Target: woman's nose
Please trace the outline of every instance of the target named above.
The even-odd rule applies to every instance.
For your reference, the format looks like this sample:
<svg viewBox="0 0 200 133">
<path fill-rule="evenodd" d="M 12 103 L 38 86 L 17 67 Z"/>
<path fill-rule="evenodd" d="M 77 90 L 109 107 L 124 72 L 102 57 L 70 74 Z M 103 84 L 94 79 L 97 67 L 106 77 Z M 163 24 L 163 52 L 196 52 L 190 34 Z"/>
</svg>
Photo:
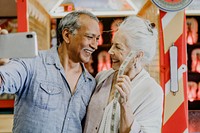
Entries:
<svg viewBox="0 0 200 133">
<path fill-rule="evenodd" d="M 113 54 L 113 47 L 111 47 L 108 52 L 110 55 Z"/>
</svg>

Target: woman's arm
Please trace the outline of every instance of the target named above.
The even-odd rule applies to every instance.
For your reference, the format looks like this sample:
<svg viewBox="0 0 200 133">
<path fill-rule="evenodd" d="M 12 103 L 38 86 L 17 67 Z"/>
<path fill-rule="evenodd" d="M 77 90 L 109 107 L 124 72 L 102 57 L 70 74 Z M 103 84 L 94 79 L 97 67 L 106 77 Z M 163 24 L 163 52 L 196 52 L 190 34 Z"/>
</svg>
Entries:
<svg viewBox="0 0 200 133">
<path fill-rule="evenodd" d="M 118 91 L 120 94 L 120 133 L 129 133 L 131 129 L 131 126 L 133 122 L 134 118 L 131 108 L 130 102 L 129 101 L 131 86 L 131 82 L 129 77 L 125 75 L 123 75 L 118 77 L 116 86 L 115 86 Z"/>
<path fill-rule="evenodd" d="M 121 110 L 120 117 L 120 133 L 129 133 L 131 130 L 131 126 L 134 120 L 134 118 L 131 108 L 131 106 L 126 102 L 127 103 L 120 104 L 120 110 L 121 108 L 120 112 Z"/>
<path fill-rule="evenodd" d="M 117 82 L 116 89 L 119 91 L 120 95 L 120 102 L 119 100 L 120 106 L 120 133 L 127 133 L 132 132 L 130 133 L 146 132 L 153 133 L 151 132 L 159 133 L 161 128 L 162 120 L 163 95 L 162 88 L 157 84 L 149 79 L 145 81 L 145 84 L 142 84 L 140 90 L 142 89 L 143 91 L 139 94 L 136 96 L 141 95 L 140 100 L 144 101 L 140 105 L 142 106 L 138 106 L 137 100 L 135 98 L 135 103 L 138 107 L 137 111 L 137 115 L 134 115 L 132 110 L 133 106 L 133 96 L 132 98 L 130 94 L 131 86 L 132 88 L 131 83 L 128 78 L 124 75 L 118 79 Z M 146 88 L 150 88 L 147 91 Z M 146 91 L 144 91 L 145 88 Z"/>
</svg>

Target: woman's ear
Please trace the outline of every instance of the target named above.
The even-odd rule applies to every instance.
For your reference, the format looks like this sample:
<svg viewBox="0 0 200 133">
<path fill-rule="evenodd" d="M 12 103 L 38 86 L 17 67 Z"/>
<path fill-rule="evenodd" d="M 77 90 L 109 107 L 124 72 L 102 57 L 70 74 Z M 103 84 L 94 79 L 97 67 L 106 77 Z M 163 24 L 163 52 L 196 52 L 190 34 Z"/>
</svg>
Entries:
<svg viewBox="0 0 200 133">
<path fill-rule="evenodd" d="M 143 51 L 139 51 L 139 53 L 138 51 L 135 57 L 135 60 L 136 62 L 141 60 L 144 55 L 144 52 Z"/>
<path fill-rule="evenodd" d="M 69 38 L 69 34 L 70 34 L 68 30 L 69 29 L 64 29 L 62 32 L 62 36 L 64 41 L 67 43 L 71 42 L 69 41 L 70 39 Z"/>
<path fill-rule="evenodd" d="M 144 52 L 143 51 L 139 51 L 137 57 L 137 58 L 141 58 L 140 59 L 144 56 Z"/>
</svg>

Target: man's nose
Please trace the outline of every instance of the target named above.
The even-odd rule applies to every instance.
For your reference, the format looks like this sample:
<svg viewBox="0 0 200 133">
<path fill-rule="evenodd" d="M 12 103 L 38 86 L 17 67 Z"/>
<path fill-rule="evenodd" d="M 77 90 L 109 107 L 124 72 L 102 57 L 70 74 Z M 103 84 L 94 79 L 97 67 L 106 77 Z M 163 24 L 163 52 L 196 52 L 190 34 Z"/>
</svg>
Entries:
<svg viewBox="0 0 200 133">
<path fill-rule="evenodd" d="M 97 50 L 98 46 L 98 40 L 97 39 L 93 39 L 92 43 L 91 41 L 91 46 L 93 49 Z"/>
</svg>

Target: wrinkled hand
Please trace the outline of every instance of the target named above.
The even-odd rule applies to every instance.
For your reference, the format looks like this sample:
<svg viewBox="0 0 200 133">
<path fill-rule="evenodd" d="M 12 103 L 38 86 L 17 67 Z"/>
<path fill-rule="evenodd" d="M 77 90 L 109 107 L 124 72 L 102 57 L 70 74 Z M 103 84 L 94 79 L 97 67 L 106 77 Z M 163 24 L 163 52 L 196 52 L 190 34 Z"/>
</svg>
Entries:
<svg viewBox="0 0 200 133">
<path fill-rule="evenodd" d="M 9 59 L 5 58 L 0 58 L 0 66 L 5 64 L 9 62 Z M 0 35 L 3 34 L 8 34 L 8 31 L 5 29 L 1 29 L 1 26 L 0 28 Z"/>
<path fill-rule="evenodd" d="M 126 104 L 128 101 L 130 97 L 130 93 L 132 86 L 131 88 L 131 83 L 130 78 L 126 75 L 122 75 L 118 77 L 117 81 L 115 86 L 118 91 L 120 94 L 120 104 Z"/>
<path fill-rule="evenodd" d="M 4 65 L 9 62 L 9 59 L 5 58 L 0 58 L 0 66 Z"/>
<path fill-rule="evenodd" d="M 120 93 L 120 97 L 119 101 L 120 105 L 120 132 L 123 133 L 127 132 L 127 133 L 131 131 L 131 126 L 134 120 L 133 111 L 132 113 L 130 98 L 131 98 L 130 95 L 131 89 L 132 87 L 130 79 L 127 75 L 122 75 L 117 78 L 117 82 L 115 86 L 119 93 Z"/>
</svg>

